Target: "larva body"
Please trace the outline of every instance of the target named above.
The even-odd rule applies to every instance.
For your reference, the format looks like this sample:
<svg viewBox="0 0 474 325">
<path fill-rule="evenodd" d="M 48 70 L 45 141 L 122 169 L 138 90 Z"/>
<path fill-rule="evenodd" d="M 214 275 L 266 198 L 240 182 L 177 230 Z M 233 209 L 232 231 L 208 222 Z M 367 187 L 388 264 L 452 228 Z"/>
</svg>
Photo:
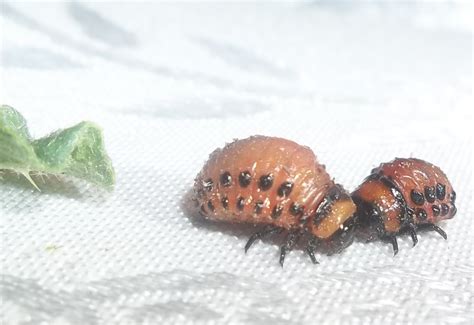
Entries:
<svg viewBox="0 0 474 325">
<path fill-rule="evenodd" d="M 392 242 L 395 253 L 399 252 L 395 236 L 404 231 L 410 232 L 415 246 L 417 242 L 416 229 L 421 228 L 427 228 L 436 231 L 446 238 L 446 234 L 436 225 L 439 221 L 452 218 L 456 213 L 456 208 L 455 204 L 456 194 L 446 176 L 439 167 L 425 161 L 413 158 L 406 159 L 398 158 L 388 163 L 384 163 L 372 170 L 371 175 L 352 193 L 352 197 L 357 206 L 358 223 L 363 227 L 367 227 L 373 234 L 383 238 L 389 238 Z"/>
<path fill-rule="evenodd" d="M 202 215 L 213 220 L 250 223 L 266 225 L 265 229 L 250 238 L 247 249 L 254 240 L 271 233 L 279 232 L 283 229 L 287 230 L 294 242 L 304 232 L 310 232 L 317 240 L 330 240 L 337 233 L 346 231 L 355 211 L 355 206 L 349 196 L 340 185 L 335 184 L 326 171 L 324 165 L 319 164 L 313 152 L 309 148 L 285 139 L 261 136 L 254 136 L 249 138 L 232 142 L 223 148 L 214 151 L 195 180 L 194 192 Z"/>
</svg>

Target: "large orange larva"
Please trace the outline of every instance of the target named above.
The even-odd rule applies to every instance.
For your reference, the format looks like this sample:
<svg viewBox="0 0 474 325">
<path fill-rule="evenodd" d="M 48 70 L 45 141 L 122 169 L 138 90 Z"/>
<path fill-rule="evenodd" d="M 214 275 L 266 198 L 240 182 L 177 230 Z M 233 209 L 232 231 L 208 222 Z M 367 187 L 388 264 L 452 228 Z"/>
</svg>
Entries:
<svg viewBox="0 0 474 325">
<path fill-rule="evenodd" d="M 250 237 L 245 250 L 257 239 L 286 230 L 288 234 L 281 248 L 280 262 L 282 266 L 287 251 L 291 250 L 303 234 L 309 234 L 306 251 L 315 264 L 314 251 L 319 242 L 338 241 L 346 247 L 352 240 L 355 206 L 347 192 L 339 185 L 334 183 L 326 171 L 324 165 L 319 164 L 313 152 L 309 148 L 288 140 L 280 138 L 260 136 L 254 136 L 249 138 L 232 142 L 221 149 L 215 150 L 196 178 L 194 188 L 195 198 L 199 205 L 201 214 L 207 218 L 213 220 L 259 224 L 263 225 L 262 229 Z"/>
</svg>

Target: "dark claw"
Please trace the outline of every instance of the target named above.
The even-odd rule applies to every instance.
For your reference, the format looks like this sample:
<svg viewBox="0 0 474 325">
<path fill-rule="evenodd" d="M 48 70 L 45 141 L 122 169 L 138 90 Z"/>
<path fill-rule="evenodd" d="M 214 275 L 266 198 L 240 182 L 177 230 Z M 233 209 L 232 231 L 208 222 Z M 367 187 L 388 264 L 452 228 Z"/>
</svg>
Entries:
<svg viewBox="0 0 474 325">
<path fill-rule="evenodd" d="M 249 239 L 245 246 L 245 254 L 248 250 L 257 239 L 261 239 L 269 235 L 276 233 L 280 233 L 283 229 L 276 227 L 272 225 L 267 225 L 261 230 L 253 234 Z"/>
<path fill-rule="evenodd" d="M 283 246 L 281 247 L 280 258 L 279 262 L 281 266 L 282 267 L 283 267 L 284 261 L 286 254 L 287 249 L 285 248 L 287 247 Z"/>
<path fill-rule="evenodd" d="M 429 230 L 431 230 L 435 231 L 441 235 L 446 241 L 447 239 L 447 235 L 445 231 L 436 225 L 432 224 L 431 223 L 428 227 Z"/>
<path fill-rule="evenodd" d="M 446 232 L 436 225 L 434 224 L 424 224 L 419 226 L 422 229 L 431 231 L 435 231 L 439 234 L 446 240 L 447 240 L 447 236 Z"/>
<path fill-rule="evenodd" d="M 289 233 L 284 244 L 281 247 L 280 258 L 279 262 L 282 267 L 283 267 L 285 257 L 287 252 L 291 250 L 296 244 L 298 241 L 301 235 L 302 234 L 300 230 L 296 230 Z"/>
<path fill-rule="evenodd" d="M 414 225 L 410 225 L 409 230 L 408 230 L 412 239 L 413 243 L 413 247 L 415 247 L 418 242 L 418 240 L 416 230 Z"/>
<path fill-rule="evenodd" d="M 316 248 L 312 241 L 311 241 L 306 248 L 306 251 L 310 257 L 311 260 L 313 264 L 319 264 L 319 263 L 316 258 L 314 254 L 315 248 Z"/>
<path fill-rule="evenodd" d="M 393 247 L 394 255 L 395 256 L 397 255 L 398 251 L 398 244 L 396 236 L 393 236 L 389 237 L 389 238 Z"/>
<path fill-rule="evenodd" d="M 319 264 L 319 263 L 316 258 L 314 254 L 314 250 L 310 250 L 308 247 L 307 251 L 308 255 L 309 255 L 311 260 L 313 264 Z"/>
</svg>

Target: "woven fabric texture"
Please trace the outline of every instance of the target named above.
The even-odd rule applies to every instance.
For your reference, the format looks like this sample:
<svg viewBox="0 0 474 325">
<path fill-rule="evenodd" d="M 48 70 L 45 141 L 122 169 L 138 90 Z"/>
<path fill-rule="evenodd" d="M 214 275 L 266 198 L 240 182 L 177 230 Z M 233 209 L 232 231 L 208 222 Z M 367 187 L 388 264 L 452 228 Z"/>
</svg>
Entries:
<svg viewBox="0 0 474 325">
<path fill-rule="evenodd" d="M 318 3 L 255 4 L 223 4 L 185 3 L 180 4 L 4 3 L 0 4 L 1 66 L 0 102 L 16 107 L 27 119 L 34 138 L 87 119 L 103 126 L 106 146 L 116 169 L 117 182 L 114 192 L 104 192 L 77 180 L 52 177 L 36 178 L 41 193 L 16 174 L 4 173 L 0 182 L 2 324 L 453 324 L 473 324 L 473 313 L 472 118 L 472 40 L 469 4 L 443 3 Z M 394 258 L 389 243 L 357 241 L 341 254 L 328 257 L 318 253 L 319 265 L 313 265 L 301 249 L 290 252 L 282 269 L 278 263 L 279 240 L 258 241 L 246 255 L 242 249 L 255 227 L 207 222 L 195 217 L 184 204 L 195 177 L 211 152 L 227 142 L 256 134 L 284 137 L 311 147 L 334 179 L 351 191 L 380 163 L 399 157 L 418 157 L 442 167 L 457 193 L 457 217 L 440 225 L 449 234 L 447 242 L 435 233 L 420 232 L 418 245 L 414 249 L 408 236 L 399 237 L 400 253 Z"/>
</svg>

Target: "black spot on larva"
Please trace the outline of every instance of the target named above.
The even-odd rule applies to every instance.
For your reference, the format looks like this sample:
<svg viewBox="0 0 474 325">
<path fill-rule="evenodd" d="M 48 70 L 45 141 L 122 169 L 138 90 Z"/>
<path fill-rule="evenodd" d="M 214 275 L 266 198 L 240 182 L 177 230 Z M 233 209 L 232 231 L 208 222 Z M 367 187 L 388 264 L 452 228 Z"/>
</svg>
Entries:
<svg viewBox="0 0 474 325">
<path fill-rule="evenodd" d="M 224 172 L 220 177 L 220 182 L 222 186 L 227 187 L 231 186 L 232 182 L 232 178 L 230 173 L 228 172 Z"/>
<path fill-rule="evenodd" d="M 251 180 L 251 175 L 249 171 L 244 171 L 239 174 L 239 183 L 241 187 L 245 188 L 250 184 Z"/>
<path fill-rule="evenodd" d="M 228 208 L 229 201 L 227 196 L 224 196 L 221 200 L 222 205 L 226 211 Z"/>
<path fill-rule="evenodd" d="M 264 191 L 270 189 L 273 184 L 273 177 L 271 174 L 267 174 L 260 177 L 259 182 L 259 188 Z"/>
<path fill-rule="evenodd" d="M 213 180 L 210 178 L 206 180 L 203 183 L 203 187 L 206 191 L 210 192 L 212 190 L 213 186 Z"/>
<path fill-rule="evenodd" d="M 327 198 L 328 196 L 330 200 L 333 201 L 339 200 L 341 196 L 341 192 L 339 187 L 338 186 L 334 186 L 328 191 Z"/>
<path fill-rule="evenodd" d="M 200 206 L 201 213 L 202 212 L 204 214 L 206 214 L 207 213 L 203 204 Z"/>
<path fill-rule="evenodd" d="M 440 207 L 437 205 L 432 205 L 432 211 L 434 216 L 436 217 L 440 215 Z"/>
<path fill-rule="evenodd" d="M 256 214 L 260 214 L 262 211 L 264 207 L 264 205 L 263 201 L 260 201 L 260 200 L 255 203 L 255 212 Z"/>
<path fill-rule="evenodd" d="M 426 220 L 427 218 L 427 214 L 425 210 L 421 208 L 416 210 L 416 215 L 418 218 L 418 219 L 422 220 Z"/>
<path fill-rule="evenodd" d="M 450 198 L 450 202 L 453 204 L 455 203 L 456 199 L 456 193 L 454 190 L 451 194 Z"/>
<path fill-rule="evenodd" d="M 410 195 L 413 202 L 417 205 L 423 205 L 425 200 L 423 194 L 415 190 L 412 190 Z"/>
<path fill-rule="evenodd" d="M 271 217 L 274 219 L 276 219 L 280 217 L 283 211 L 283 208 L 280 206 L 278 205 L 274 207 L 272 211 Z"/>
<path fill-rule="evenodd" d="M 210 199 L 207 204 L 207 205 L 210 211 L 211 210 L 213 213 L 215 209 L 215 208 L 212 202 L 211 201 Z"/>
<path fill-rule="evenodd" d="M 239 211 L 242 211 L 244 209 L 245 205 L 245 199 L 243 197 L 239 197 L 236 202 L 236 206 Z"/>
<path fill-rule="evenodd" d="M 297 203 L 293 202 L 290 206 L 290 208 L 289 210 L 291 215 L 297 216 L 303 213 L 303 207 Z"/>
<path fill-rule="evenodd" d="M 424 190 L 426 199 L 429 203 L 433 203 L 435 201 L 436 197 L 436 192 L 435 187 L 433 187 L 425 186 Z"/>
<path fill-rule="evenodd" d="M 436 195 L 439 200 L 444 200 L 446 192 L 446 186 L 443 184 L 437 183 L 436 188 Z"/>
<path fill-rule="evenodd" d="M 443 203 L 442 205 L 441 203 L 441 215 L 444 216 L 448 214 L 449 210 L 449 206 Z"/>
<path fill-rule="evenodd" d="M 290 195 L 291 192 L 293 187 L 293 183 L 287 181 L 283 183 L 282 183 L 278 189 L 277 192 L 278 196 L 282 197 L 286 197 Z"/>
</svg>

